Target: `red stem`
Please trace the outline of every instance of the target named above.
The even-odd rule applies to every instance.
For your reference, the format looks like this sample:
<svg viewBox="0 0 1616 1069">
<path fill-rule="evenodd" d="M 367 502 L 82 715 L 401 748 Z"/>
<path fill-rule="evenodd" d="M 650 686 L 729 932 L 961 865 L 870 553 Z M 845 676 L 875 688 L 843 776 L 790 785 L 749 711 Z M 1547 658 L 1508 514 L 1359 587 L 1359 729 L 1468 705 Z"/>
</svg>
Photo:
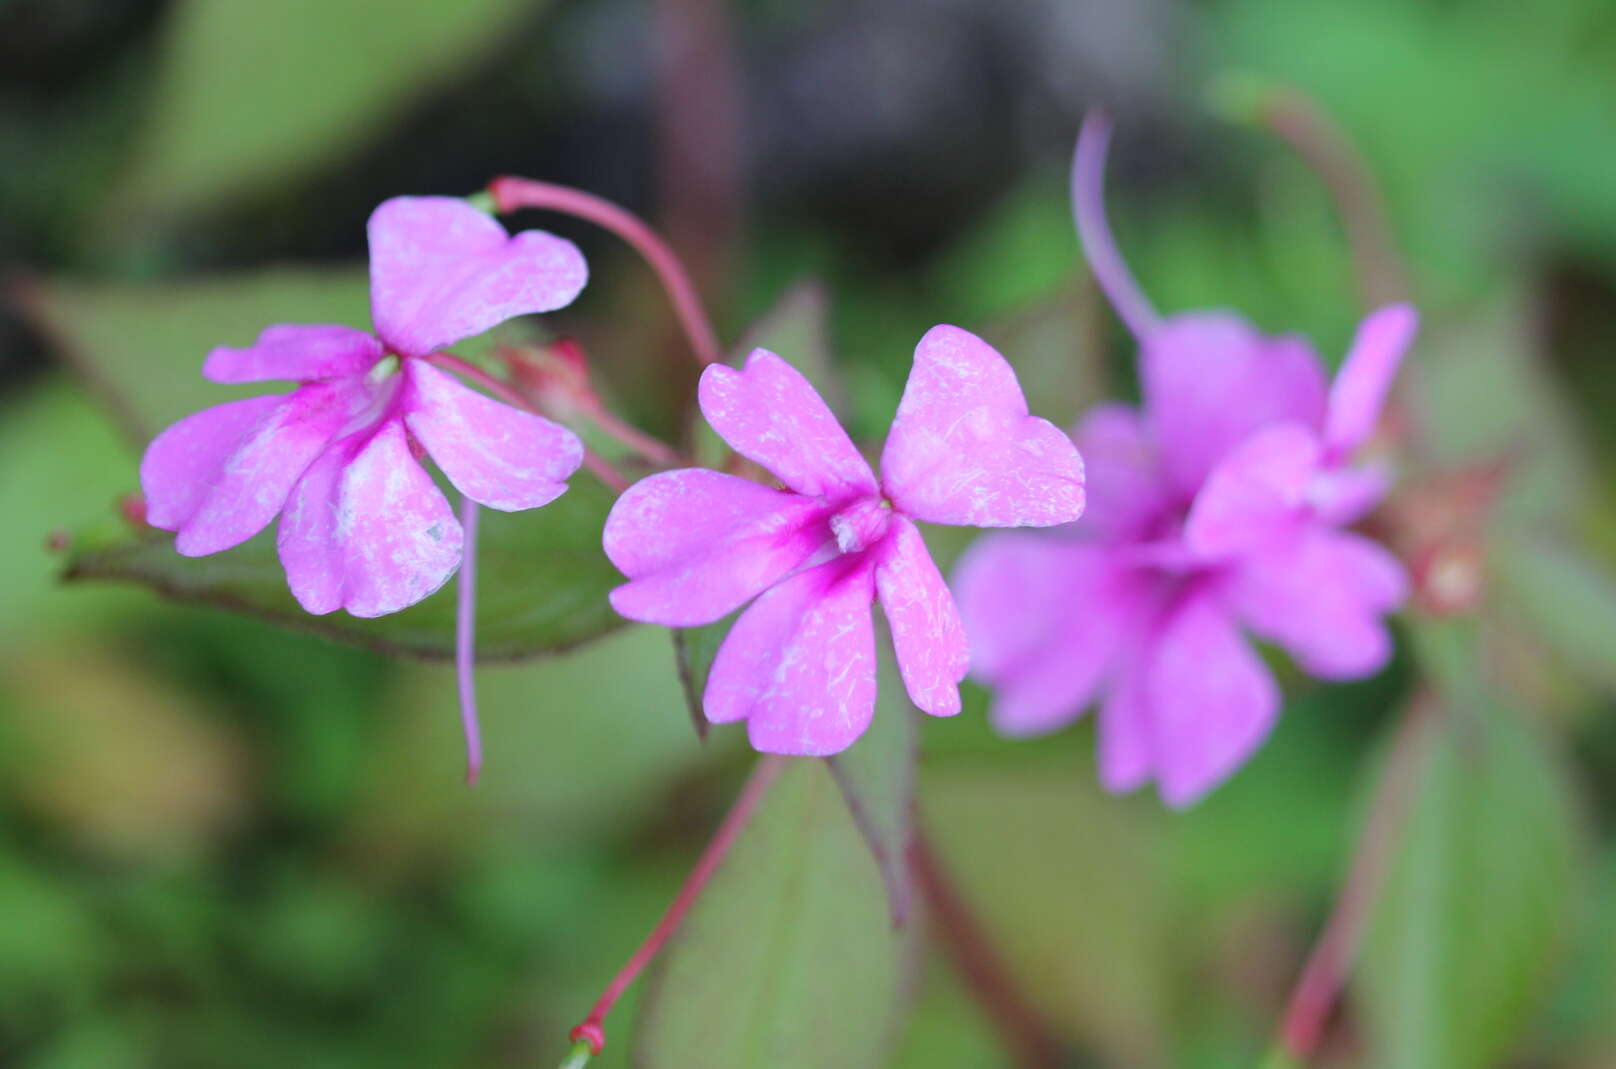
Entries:
<svg viewBox="0 0 1616 1069">
<path fill-rule="evenodd" d="M 963 897 L 954 886 L 922 830 L 917 826 L 908 854 L 916 881 L 931 911 L 933 926 L 944 942 L 961 975 L 1000 1034 L 1017 1065 L 1029 1069 L 1054 1069 L 1063 1063 L 1062 1045 L 1046 1026 L 1040 1014 L 1024 999 L 982 925 L 977 921 Z"/>
<path fill-rule="evenodd" d="M 1265 95 L 1257 112 L 1262 122 L 1304 160 L 1327 188 L 1341 217 L 1363 302 L 1371 308 L 1407 299 L 1409 288 L 1407 271 L 1399 254 L 1383 197 L 1371 171 L 1344 130 L 1302 92 L 1292 89 L 1273 89 Z"/>
<path fill-rule="evenodd" d="M 1416 697 L 1408 706 L 1397 729 L 1386 769 L 1372 799 L 1370 810 L 1336 905 L 1307 961 L 1290 998 L 1279 1033 L 1279 1046 L 1291 1058 L 1301 1063 L 1313 1056 L 1322 1038 L 1329 1014 L 1343 990 L 1386 876 L 1415 794 L 1420 757 L 1427 724 L 1426 697 Z"/>
<path fill-rule="evenodd" d="M 596 403 L 587 410 L 590 417 L 603 432 L 653 464 L 660 465 L 671 465 L 679 462 L 679 455 L 672 447 L 626 423 L 600 405 Z"/>
<path fill-rule="evenodd" d="M 760 759 L 753 772 L 671 904 L 650 934 L 613 979 L 582 1022 L 568 1036 L 575 1043 L 587 1043 L 593 1054 L 599 1055 L 605 1044 L 604 1019 L 623 993 L 677 929 L 735 842 L 785 763 L 785 758 L 769 754 Z"/>
<path fill-rule="evenodd" d="M 494 178 L 488 188 L 498 210 L 504 214 L 523 208 L 554 210 L 592 222 L 618 235 L 638 251 L 659 277 L 699 364 L 705 366 L 716 362 L 722 357 L 717 337 L 691 278 L 674 252 L 650 226 L 628 211 L 604 199 L 569 187 L 513 176 Z"/>
</svg>

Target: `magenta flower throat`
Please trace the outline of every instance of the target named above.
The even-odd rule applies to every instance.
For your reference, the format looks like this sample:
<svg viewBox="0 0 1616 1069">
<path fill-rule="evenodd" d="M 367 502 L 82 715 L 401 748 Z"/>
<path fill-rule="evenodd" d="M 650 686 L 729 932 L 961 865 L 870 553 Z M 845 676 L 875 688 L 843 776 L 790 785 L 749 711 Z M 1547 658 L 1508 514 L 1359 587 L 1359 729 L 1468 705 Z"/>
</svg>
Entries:
<svg viewBox="0 0 1616 1069">
<path fill-rule="evenodd" d="M 747 721 L 751 744 L 765 753 L 829 755 L 847 748 L 868 726 L 876 699 L 875 642 L 871 606 L 878 599 L 888 619 L 904 684 L 915 705 L 934 716 L 958 713 L 968 653 L 959 614 L 914 521 L 988 527 L 1047 526 L 1073 521 L 1084 509 L 1083 468 L 1075 446 L 1056 426 L 1031 415 L 1011 368 L 989 345 L 961 329 L 939 325 L 922 339 L 876 476 L 808 381 L 785 361 L 763 349 L 751 353 L 743 370 L 713 365 L 702 376 L 698 400 L 708 422 L 729 445 L 776 476 L 784 487 L 775 490 L 739 476 L 698 469 L 675 470 L 645 478 L 622 496 L 607 520 L 603 544 L 609 557 L 631 580 L 612 593 L 613 606 L 628 618 L 677 627 L 711 624 L 752 600 L 724 640 L 712 667 L 703 701 L 712 722 Z"/>
</svg>

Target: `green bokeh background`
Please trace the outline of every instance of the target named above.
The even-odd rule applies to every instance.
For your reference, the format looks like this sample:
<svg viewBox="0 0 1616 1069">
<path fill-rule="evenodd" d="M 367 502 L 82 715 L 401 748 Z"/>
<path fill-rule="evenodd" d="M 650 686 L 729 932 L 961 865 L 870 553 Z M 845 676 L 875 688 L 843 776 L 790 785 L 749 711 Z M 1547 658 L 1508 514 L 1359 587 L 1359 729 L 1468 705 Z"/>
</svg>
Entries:
<svg viewBox="0 0 1616 1069">
<path fill-rule="evenodd" d="M 1134 270 L 1161 309 L 1230 305 L 1271 330 L 1304 330 L 1334 360 L 1359 315 L 1344 235 L 1316 178 L 1275 138 L 1214 108 L 1231 74 L 1299 87 L 1342 124 L 1381 181 L 1426 325 L 1407 380 L 1430 474 L 1510 458 L 1505 488 L 1481 531 L 1486 599 L 1470 620 L 1403 626 L 1406 650 L 1379 679 L 1328 688 L 1287 672 L 1287 710 L 1272 741 L 1231 783 L 1187 814 L 1097 790 L 1087 721 L 1039 743 L 995 740 L 974 687 L 959 718 L 923 724 L 919 794 L 939 851 L 1073 1066 L 1255 1066 L 1343 873 L 1397 713 L 1422 678 L 1434 677 L 1448 710 L 1361 973 L 1317 1064 L 1428 1069 L 1616 1066 L 1616 382 L 1616 9 L 1603 0 L 1081 2 L 422 0 L 0 0 L 0 256 L 10 277 L 0 342 L 0 1065 L 32 1069 L 553 1066 L 566 1033 L 657 917 L 746 774 L 738 731 L 691 732 L 666 633 L 633 626 L 574 652 L 482 672 L 487 777 L 465 789 L 451 674 L 120 585 L 59 585 L 51 532 L 116 530 L 145 434 L 226 394 L 195 375 L 209 344 L 242 344 L 271 321 L 363 317 L 363 219 L 393 193 L 469 193 L 505 171 L 583 185 L 660 220 L 695 263 L 730 340 L 803 279 L 824 285 L 825 377 L 857 434 L 873 440 L 889 419 L 915 339 L 944 319 L 987 333 L 1018 367 L 1037 411 L 1066 422 L 1099 397 L 1131 393 L 1129 346 L 1086 282 L 1065 206 L 1065 158 L 1084 108 L 1103 103 L 1118 117 L 1111 213 Z M 628 414 L 667 434 L 690 378 L 644 266 L 613 241 L 573 221 L 533 217 L 584 245 L 594 278 L 579 303 L 543 326 L 584 339 L 604 388 Z M 904 947 L 900 1012 L 819 1032 L 808 1065 L 973 1068 L 1013 1064 L 943 953 L 919 937 Z M 672 966 L 643 1018 L 631 993 L 599 1064 L 637 1065 L 694 1065 L 677 1037 L 731 1007 Z M 703 919 L 704 939 L 747 941 L 764 913 Z M 824 916 L 856 924 L 869 913 L 842 902 Z"/>
</svg>

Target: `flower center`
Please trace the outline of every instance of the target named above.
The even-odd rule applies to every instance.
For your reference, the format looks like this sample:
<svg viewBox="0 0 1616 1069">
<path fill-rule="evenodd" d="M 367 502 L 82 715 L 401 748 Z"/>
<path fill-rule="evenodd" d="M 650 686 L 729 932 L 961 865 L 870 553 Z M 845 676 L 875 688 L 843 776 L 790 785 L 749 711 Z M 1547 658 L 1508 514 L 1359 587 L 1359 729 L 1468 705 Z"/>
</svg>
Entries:
<svg viewBox="0 0 1616 1069">
<path fill-rule="evenodd" d="M 841 553 L 850 553 L 863 551 L 882 539 L 887 532 L 891 517 L 891 510 L 885 501 L 875 498 L 866 498 L 831 516 L 830 525 Z"/>
</svg>

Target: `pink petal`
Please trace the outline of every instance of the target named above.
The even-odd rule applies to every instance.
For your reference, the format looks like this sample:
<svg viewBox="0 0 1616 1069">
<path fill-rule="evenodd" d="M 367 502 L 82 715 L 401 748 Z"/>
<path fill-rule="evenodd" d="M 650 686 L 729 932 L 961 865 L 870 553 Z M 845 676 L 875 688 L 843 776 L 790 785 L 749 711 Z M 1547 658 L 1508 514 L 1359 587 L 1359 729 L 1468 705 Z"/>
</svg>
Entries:
<svg viewBox="0 0 1616 1069">
<path fill-rule="evenodd" d="M 1203 558 L 1219 558 L 1261 549 L 1265 545 L 1290 536 L 1296 524 L 1304 518 L 1303 508 L 1320 460 L 1320 447 L 1314 432 L 1297 423 L 1280 423 L 1259 431 L 1229 452 L 1210 474 L 1192 505 L 1183 530 L 1186 547 Z"/>
<path fill-rule="evenodd" d="M 1153 647 L 1144 694 L 1150 710 L 1157 776 L 1162 796 L 1169 805 L 1183 807 L 1194 803 L 1244 763 L 1267 737 L 1277 717 L 1280 696 L 1274 679 L 1216 599 L 1210 593 L 1190 593 L 1173 611 Z"/>
<path fill-rule="evenodd" d="M 455 197 L 395 197 L 379 205 L 369 220 L 372 313 L 377 332 L 388 347 L 399 354 L 420 356 L 485 331 L 515 316 L 554 310 L 572 302 L 587 281 L 587 267 L 579 250 L 570 241 L 533 229 L 510 237 L 496 219 Z"/>
<path fill-rule="evenodd" d="M 801 373 L 773 353 L 757 348 L 748 357 L 741 371 L 713 364 L 703 373 L 699 387 L 700 407 L 711 426 L 732 448 L 766 468 L 793 491 L 834 502 L 877 492 L 874 475 L 818 393 Z"/>
<path fill-rule="evenodd" d="M 402 423 L 390 419 L 371 435 L 363 432 L 335 444 L 305 474 L 288 500 L 278 534 L 278 548 L 292 591 L 305 610 L 318 616 L 342 607 L 356 617 L 373 617 L 399 611 L 437 591 L 454 573 L 461 560 L 462 530 L 443 494 L 412 456 Z"/>
<path fill-rule="evenodd" d="M 961 706 L 958 686 L 969 666 L 969 647 L 954 599 L 943 580 L 917 527 L 905 517 L 895 515 L 875 575 L 878 594 L 891 630 L 901 676 L 912 701 L 922 712 L 945 717 L 959 713 Z"/>
<path fill-rule="evenodd" d="M 1292 421 L 1316 430 L 1322 427 L 1325 407 L 1325 379 L 1317 357 L 1306 341 L 1295 337 L 1265 337 L 1236 316 L 1219 312 L 1170 317 L 1145 339 L 1141 355 L 1142 385 L 1150 427 L 1168 477 L 1181 494 L 1194 494 L 1214 466 L 1255 431 L 1273 422 Z"/>
<path fill-rule="evenodd" d="M 632 581 L 611 592 L 612 607 L 627 618 L 670 626 L 693 626 L 717 621 L 789 573 L 830 540 L 827 508 L 810 499 L 765 487 L 741 477 L 700 469 L 688 469 L 655 474 L 635 484 L 619 497 L 606 521 L 603 538 L 606 555 Z"/>
<path fill-rule="evenodd" d="M 1394 376 L 1417 330 L 1418 316 L 1411 305 L 1397 304 L 1378 309 L 1363 321 L 1329 392 L 1325 431 L 1326 448 L 1332 457 L 1344 456 L 1368 440 L 1374 430 Z"/>
<path fill-rule="evenodd" d="M 1044 419 L 1029 416 L 1024 396 L 1009 364 L 988 343 L 957 327 L 941 325 L 928 332 L 917 346 L 913 367 L 882 457 L 883 487 L 898 510 L 917 519 L 944 524 L 990 527 L 1047 526 L 1076 521 L 1084 505 L 1083 463 L 1067 434 Z"/>
<path fill-rule="evenodd" d="M 369 333 L 344 326 L 283 324 L 264 329 L 254 344 L 245 348 L 217 347 L 209 353 L 203 365 L 203 375 L 215 383 L 240 383 L 273 380 L 305 382 L 364 374 L 381 358 L 384 351 L 380 342 Z"/>
<path fill-rule="evenodd" d="M 1382 617 L 1402 604 L 1407 594 L 1407 576 L 1398 561 L 1379 544 L 1355 534 L 1315 526 L 1298 537 L 1289 548 L 1250 559 L 1234 575 L 1227 597 L 1242 620 L 1259 634 L 1286 647 L 1304 669 L 1314 676 L 1330 679 L 1358 678 L 1379 670 L 1391 656 L 1392 642 Z"/>
<path fill-rule="evenodd" d="M 1107 539 L 1128 539 L 1145 537 L 1157 526 L 1172 504 L 1169 486 L 1164 482 L 1156 452 L 1141 415 L 1134 407 L 1118 403 L 1096 405 L 1084 417 L 1073 436 L 1085 464 L 1085 506 L 1080 528 Z"/>
<path fill-rule="evenodd" d="M 141 463 L 140 479 L 147 506 L 147 519 L 150 524 L 164 530 L 177 530 L 198 511 L 208 494 L 221 477 L 227 460 L 248 440 L 257 433 L 288 399 L 285 395 L 270 395 L 225 403 L 195 413 L 166 428 L 150 443 Z"/>
<path fill-rule="evenodd" d="M 1307 501 L 1314 513 L 1322 522 L 1334 526 L 1344 526 L 1356 523 L 1376 507 L 1391 487 L 1393 475 L 1382 466 L 1373 463 L 1352 467 L 1327 467 L 1317 472 L 1307 490 Z"/>
<path fill-rule="evenodd" d="M 1124 793 L 1137 789 L 1149 780 L 1155 769 L 1153 758 L 1154 743 L 1150 707 L 1145 694 L 1149 675 L 1131 662 L 1119 669 L 1098 715 L 1097 730 L 1097 761 L 1102 787 L 1114 793 Z"/>
<path fill-rule="evenodd" d="M 747 719 L 750 743 L 761 752 L 804 755 L 829 755 L 847 748 L 865 731 L 873 712 L 876 695 L 876 668 L 871 604 L 875 583 L 866 559 L 843 558 L 800 572 L 764 593 L 735 623 L 715 659 L 703 701 L 708 718 L 716 723 Z"/>
<path fill-rule="evenodd" d="M 1129 588 L 1111 552 L 1081 542 L 1026 533 L 1002 533 L 979 539 L 964 555 L 954 576 L 976 676 L 994 688 L 993 725 L 1002 734 L 1019 738 L 1049 733 L 1075 720 L 1096 697 L 1140 608 L 1135 590 Z"/>
<path fill-rule="evenodd" d="M 267 526 L 283 506 L 293 485 L 347 419 L 355 396 L 346 385 L 319 383 L 304 386 L 280 399 L 227 452 L 217 453 L 211 466 L 198 454 L 228 445 L 228 426 L 238 426 L 259 408 L 225 405 L 189 417 L 157 437 L 148 451 L 142 479 L 149 489 L 169 489 L 173 495 L 156 514 L 152 524 L 177 529 L 176 550 L 187 557 L 211 554 L 244 542 Z M 190 491 L 174 491 L 176 477 L 197 480 Z"/>
<path fill-rule="evenodd" d="M 485 506 L 511 512 L 546 505 L 566 490 L 565 480 L 579 468 L 583 455 L 582 443 L 572 431 L 539 416 L 486 397 L 422 360 L 408 359 L 404 369 L 408 385 L 403 398 L 404 423 L 459 491 Z"/>
</svg>

